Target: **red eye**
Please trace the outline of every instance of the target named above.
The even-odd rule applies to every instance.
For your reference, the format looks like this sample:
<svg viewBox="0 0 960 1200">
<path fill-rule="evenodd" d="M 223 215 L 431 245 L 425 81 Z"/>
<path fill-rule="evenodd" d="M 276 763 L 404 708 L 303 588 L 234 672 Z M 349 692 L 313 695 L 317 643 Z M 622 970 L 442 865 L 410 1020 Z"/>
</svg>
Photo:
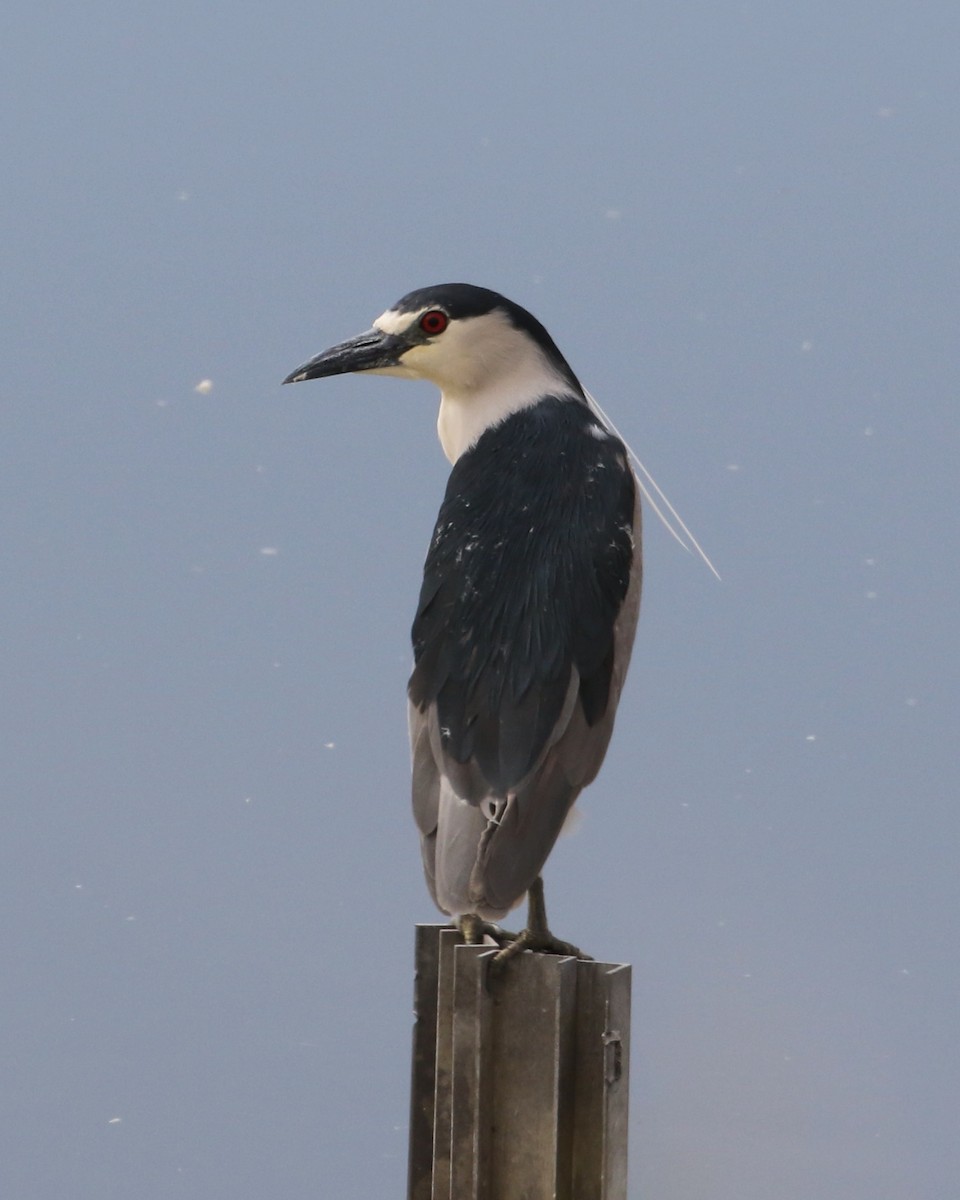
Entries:
<svg viewBox="0 0 960 1200">
<path fill-rule="evenodd" d="M 421 330 L 432 337 L 441 334 L 446 328 L 448 324 L 448 316 L 442 310 L 430 310 L 421 317 L 419 323 Z"/>
</svg>

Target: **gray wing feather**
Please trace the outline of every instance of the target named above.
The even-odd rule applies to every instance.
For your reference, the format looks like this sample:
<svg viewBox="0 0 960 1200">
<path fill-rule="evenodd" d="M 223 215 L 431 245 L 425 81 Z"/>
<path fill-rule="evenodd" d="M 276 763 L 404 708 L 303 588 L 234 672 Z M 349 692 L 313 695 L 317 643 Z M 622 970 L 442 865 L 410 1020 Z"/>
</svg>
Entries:
<svg viewBox="0 0 960 1200">
<path fill-rule="evenodd" d="M 435 703 L 421 711 L 411 702 L 409 716 L 413 763 L 413 807 L 420 834 L 426 878 L 439 909 L 450 914 L 476 912 L 487 919 L 498 920 L 519 903 L 540 872 L 580 791 L 595 778 L 605 756 L 629 660 L 638 615 L 641 584 L 639 496 L 634 514 L 635 552 L 629 587 L 614 627 L 615 654 L 609 701 L 601 719 L 589 725 L 579 695 L 579 676 L 573 667 L 562 712 L 538 762 L 503 801 L 492 796 L 474 762 L 459 764 L 443 751 Z"/>
</svg>

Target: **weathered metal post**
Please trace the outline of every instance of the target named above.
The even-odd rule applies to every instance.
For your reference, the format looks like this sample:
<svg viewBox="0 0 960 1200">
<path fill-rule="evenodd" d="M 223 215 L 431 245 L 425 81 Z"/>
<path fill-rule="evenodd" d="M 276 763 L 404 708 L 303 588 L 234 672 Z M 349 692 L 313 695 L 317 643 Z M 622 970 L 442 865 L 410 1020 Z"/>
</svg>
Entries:
<svg viewBox="0 0 960 1200">
<path fill-rule="evenodd" d="M 445 925 L 417 926 L 408 1200 L 626 1200 L 630 987 L 630 967 L 541 954 L 521 954 L 503 972 L 489 973 L 493 948 L 464 945 L 460 932 Z"/>
</svg>

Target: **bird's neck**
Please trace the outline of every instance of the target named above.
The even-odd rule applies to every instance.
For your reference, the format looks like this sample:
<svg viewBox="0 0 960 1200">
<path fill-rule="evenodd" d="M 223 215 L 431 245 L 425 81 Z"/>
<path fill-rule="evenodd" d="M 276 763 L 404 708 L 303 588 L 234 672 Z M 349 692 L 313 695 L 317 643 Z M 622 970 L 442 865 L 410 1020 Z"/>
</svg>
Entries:
<svg viewBox="0 0 960 1200">
<path fill-rule="evenodd" d="M 453 464 L 490 427 L 500 423 L 513 413 L 536 404 L 548 396 L 570 397 L 571 403 L 581 399 L 573 393 L 569 382 L 542 361 L 526 363 L 523 370 L 511 372 L 508 376 L 495 379 L 483 386 L 467 390 L 456 390 L 450 387 L 443 387 L 437 425 L 439 438 L 446 457 Z"/>
</svg>

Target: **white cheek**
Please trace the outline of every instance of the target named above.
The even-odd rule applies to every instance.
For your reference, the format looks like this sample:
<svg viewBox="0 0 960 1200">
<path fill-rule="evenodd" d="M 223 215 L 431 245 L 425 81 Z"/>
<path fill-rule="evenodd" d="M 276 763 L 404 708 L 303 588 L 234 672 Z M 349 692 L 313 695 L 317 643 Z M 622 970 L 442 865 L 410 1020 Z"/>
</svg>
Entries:
<svg viewBox="0 0 960 1200">
<path fill-rule="evenodd" d="M 412 346 L 401 355 L 401 361 L 405 367 L 416 369 L 422 368 L 426 363 L 435 359 L 435 348 L 424 343 Z"/>
<path fill-rule="evenodd" d="M 413 372 L 405 365 L 401 363 L 396 365 L 376 368 L 372 368 L 356 373 L 404 378 L 418 378 L 419 376 Z"/>
<path fill-rule="evenodd" d="M 462 382 L 465 378 L 467 363 L 463 360 L 458 360 L 454 348 L 441 341 L 434 341 L 415 345 L 407 350 L 401 357 L 401 363 L 413 376 L 433 382 L 442 388 L 448 383 L 447 367 L 452 359 L 457 365 L 455 376 Z"/>
</svg>

